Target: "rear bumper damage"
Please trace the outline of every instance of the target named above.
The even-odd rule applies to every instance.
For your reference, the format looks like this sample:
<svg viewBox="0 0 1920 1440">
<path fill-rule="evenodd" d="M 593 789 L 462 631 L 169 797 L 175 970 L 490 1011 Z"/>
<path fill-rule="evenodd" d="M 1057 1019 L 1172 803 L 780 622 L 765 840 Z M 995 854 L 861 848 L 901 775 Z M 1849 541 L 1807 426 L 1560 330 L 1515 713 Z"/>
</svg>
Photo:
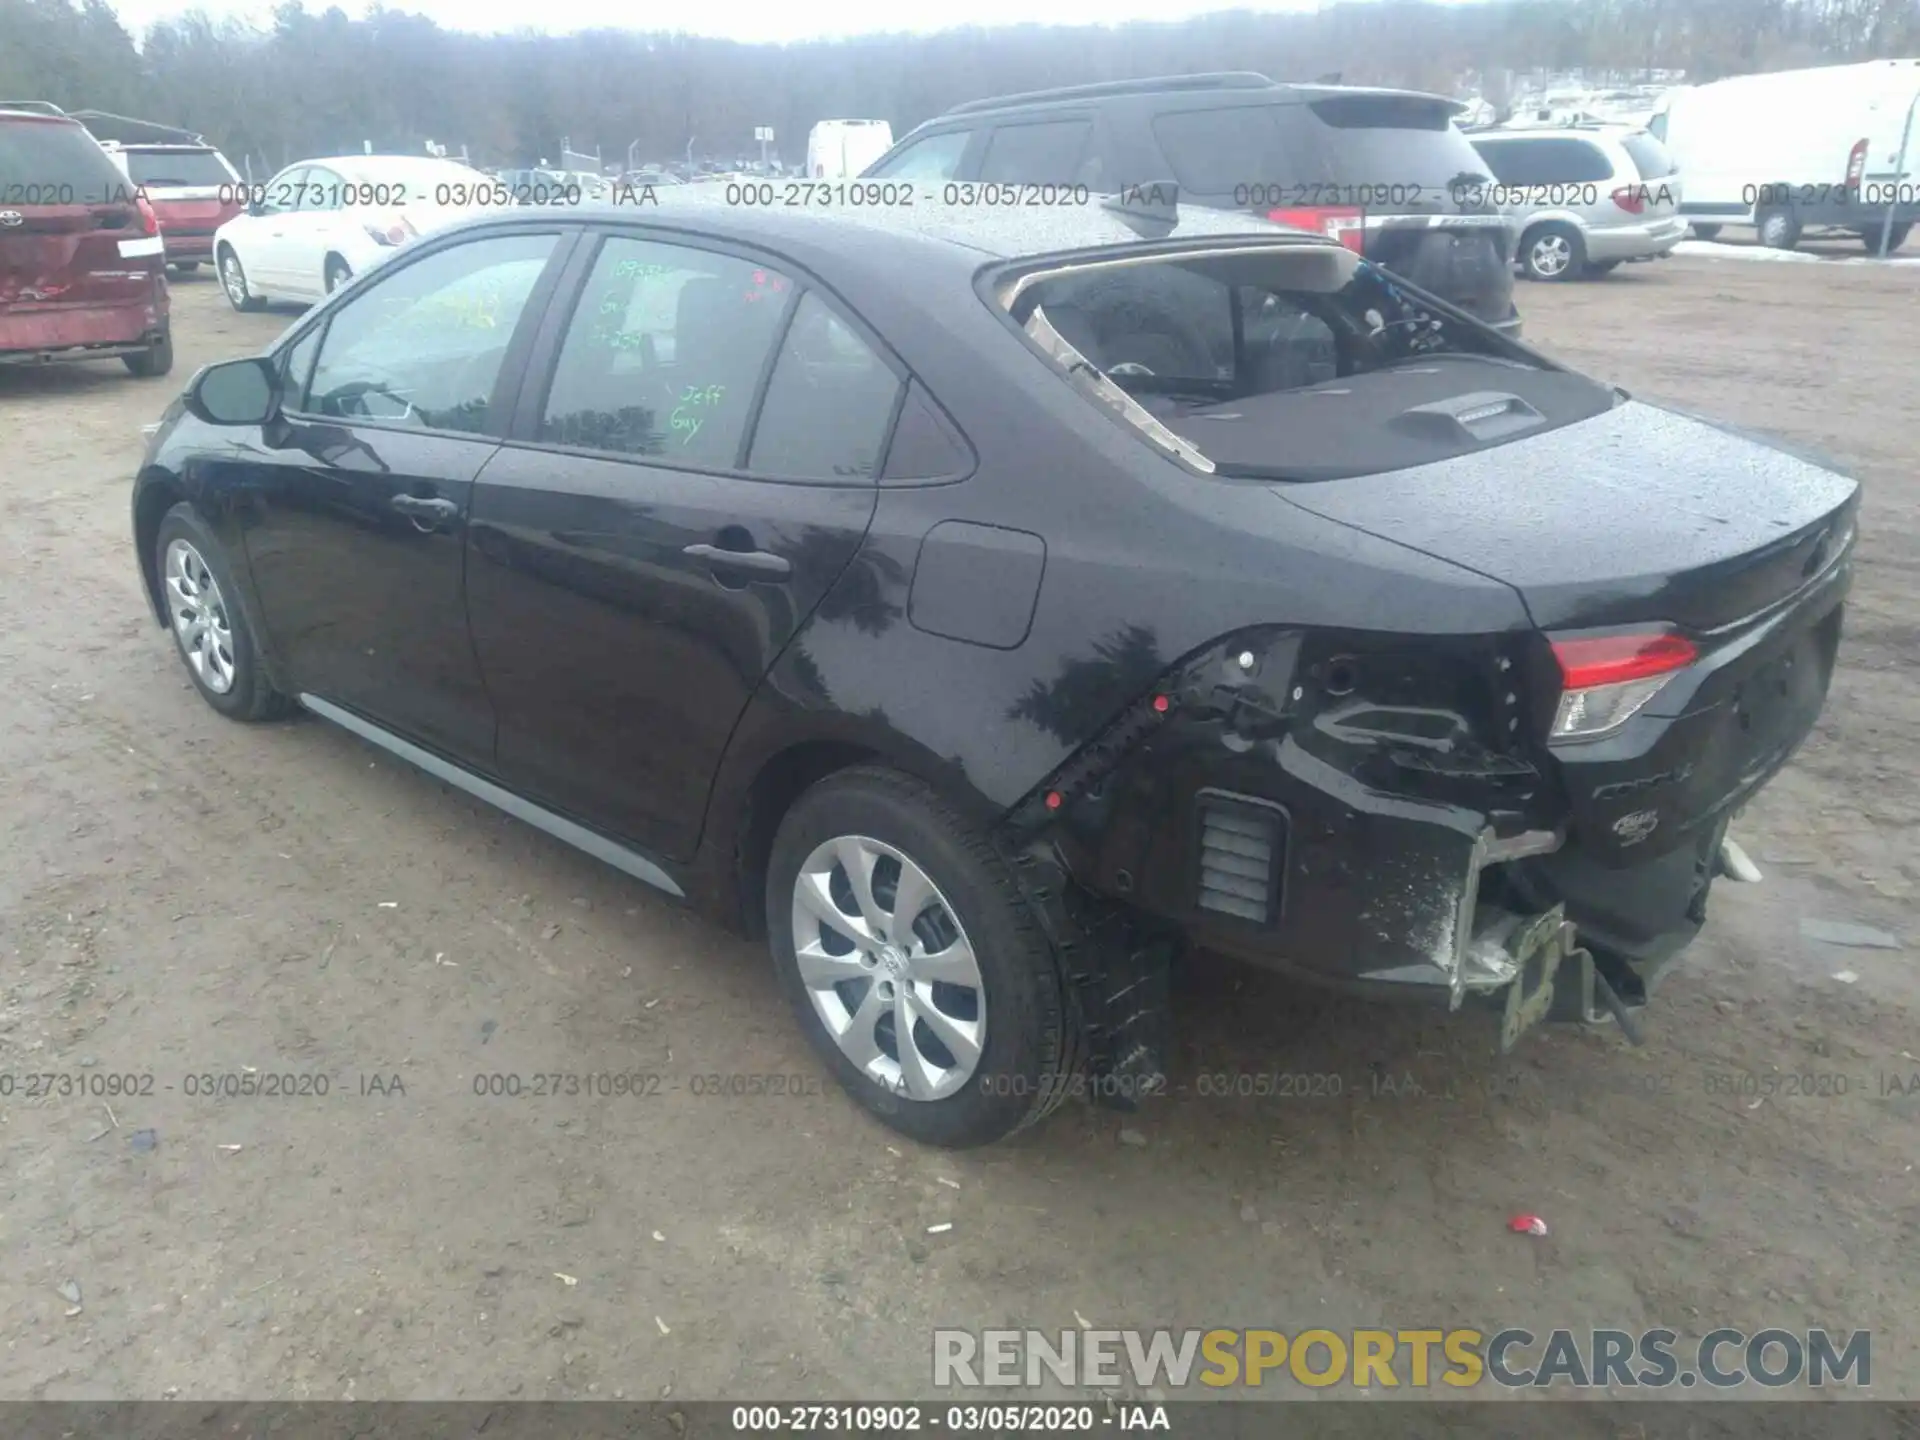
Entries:
<svg viewBox="0 0 1920 1440">
<path fill-rule="evenodd" d="M 1154 1072 L 1165 1045 L 1151 1008 L 1166 989 L 1162 965 L 1191 945 L 1351 993 L 1496 1012 L 1503 1047 L 1541 1020 L 1616 1022 L 1638 1042 L 1633 1016 L 1702 926 L 1709 887 L 1731 867 L 1722 859 L 1731 804 L 1703 809 L 1696 825 L 1673 824 L 1669 843 L 1623 854 L 1582 835 L 1566 766 L 1523 737 L 1539 733 L 1527 685 L 1519 682 L 1525 636 L 1446 639 L 1268 630 L 1233 636 L 1190 661 L 1054 774 L 1008 817 L 1008 841 L 1057 873 L 1056 887 L 1083 897 L 1082 915 L 1124 914 L 1114 945 L 1080 944 L 1075 958 L 1096 1055 Z M 1780 734 L 1729 785 L 1725 798 L 1742 802 L 1785 760 L 1800 736 Z M 1810 728 L 1817 702 L 1794 716 Z M 1098 930 L 1082 918 L 1072 937 Z"/>
</svg>

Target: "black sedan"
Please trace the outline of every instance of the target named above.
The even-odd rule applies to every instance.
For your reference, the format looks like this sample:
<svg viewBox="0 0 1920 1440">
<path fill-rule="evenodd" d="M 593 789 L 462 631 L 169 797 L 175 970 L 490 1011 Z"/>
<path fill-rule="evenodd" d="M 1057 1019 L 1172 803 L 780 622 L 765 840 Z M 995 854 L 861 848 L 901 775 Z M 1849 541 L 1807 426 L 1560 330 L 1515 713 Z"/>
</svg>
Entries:
<svg viewBox="0 0 1920 1440">
<path fill-rule="evenodd" d="M 440 232 L 401 251 L 298 321 L 267 355 L 203 369 L 154 436 L 132 494 L 136 552 L 153 610 L 214 709 L 250 721 L 302 706 L 751 935 L 765 935 L 800 1023 L 849 1091 L 898 1130 L 943 1146 L 994 1141 L 1083 1087 L 1127 1105 L 1162 1084 L 1168 970 L 1194 945 L 1361 992 L 1483 1010 L 1506 1046 L 1538 1019 L 1613 1020 L 1637 1040 L 1650 987 L 1701 927 L 1715 876 L 1745 870 L 1727 824 L 1810 731 L 1828 689 L 1855 544 L 1856 484 L 1817 465 L 1578 376 L 1324 238 L 1137 195 L 1039 215 L 980 209 L 768 213 L 685 194 L 649 209 L 517 211 Z"/>
</svg>

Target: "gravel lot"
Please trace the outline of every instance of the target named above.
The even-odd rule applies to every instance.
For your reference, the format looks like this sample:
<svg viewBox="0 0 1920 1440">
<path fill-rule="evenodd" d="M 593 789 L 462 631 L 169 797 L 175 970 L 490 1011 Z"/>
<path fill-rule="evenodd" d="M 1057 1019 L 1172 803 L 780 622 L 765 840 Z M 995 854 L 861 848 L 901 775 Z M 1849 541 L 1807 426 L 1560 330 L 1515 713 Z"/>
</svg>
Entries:
<svg viewBox="0 0 1920 1440">
<path fill-rule="evenodd" d="M 1920 1007 L 1912 901 L 1920 881 L 1920 397 L 1913 356 L 1920 269 L 1682 260 L 1521 293 L 1534 341 L 1639 393 L 1828 451 L 1869 482 L 1863 553 L 1837 685 L 1817 736 L 1737 827 L 1767 883 L 1718 888 L 1713 923 L 1649 1016 L 1644 1050 L 1608 1033 L 1553 1032 L 1499 1062 L 1490 1026 L 1329 999 L 1227 965 L 1198 964 L 1179 981 L 1178 1093 L 1129 1118 L 1077 1105 L 1008 1146 L 954 1157 L 897 1143 L 830 1089 L 782 1007 L 763 952 L 727 938 L 624 877 L 312 720 L 251 729 L 220 720 L 197 699 L 139 595 L 126 505 L 140 431 L 198 365 L 265 345 L 293 314 L 235 315 L 205 271 L 175 285 L 176 373 L 136 382 L 116 363 L 0 377 L 0 1074 L 154 1075 L 154 1094 L 118 1100 L 0 1097 L 0 1398 L 401 1398 L 910 1397 L 928 1391 L 933 1326 L 1474 1326 L 1871 1327 L 1876 1394 L 1919 1399 Z M 653 1097 L 494 1098 L 474 1093 L 478 1075 L 618 1071 L 664 1076 Z M 326 1096 L 205 1098 L 189 1088 L 243 1070 L 328 1078 Z M 1315 1099 L 1218 1098 L 1203 1073 L 1329 1075 Z M 1856 922 L 1900 936 L 1906 950 L 1841 948 L 1801 938 L 1803 918 Z M 801 1077 L 800 1096 L 695 1095 L 696 1077 L 745 1072 Z M 1543 1240 L 1506 1232 L 1519 1210 L 1548 1219 Z M 1826 1093 L 1759 1095 L 1787 1075 Z"/>
</svg>

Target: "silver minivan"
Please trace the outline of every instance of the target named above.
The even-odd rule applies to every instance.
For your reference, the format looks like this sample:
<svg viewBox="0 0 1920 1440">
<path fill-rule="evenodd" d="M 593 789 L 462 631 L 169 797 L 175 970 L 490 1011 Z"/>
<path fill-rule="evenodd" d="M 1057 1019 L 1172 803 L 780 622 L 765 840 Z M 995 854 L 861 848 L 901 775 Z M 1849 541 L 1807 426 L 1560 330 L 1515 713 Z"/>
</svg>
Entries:
<svg viewBox="0 0 1920 1440">
<path fill-rule="evenodd" d="M 1492 130 L 1469 135 L 1490 172 L 1490 198 L 1515 220 L 1519 236 L 1515 259 L 1528 279 L 1556 281 L 1606 273 L 1621 263 L 1665 257 L 1687 232 L 1680 214 L 1681 178 L 1663 144 L 1642 128 L 1583 125 L 1536 130 Z"/>
</svg>

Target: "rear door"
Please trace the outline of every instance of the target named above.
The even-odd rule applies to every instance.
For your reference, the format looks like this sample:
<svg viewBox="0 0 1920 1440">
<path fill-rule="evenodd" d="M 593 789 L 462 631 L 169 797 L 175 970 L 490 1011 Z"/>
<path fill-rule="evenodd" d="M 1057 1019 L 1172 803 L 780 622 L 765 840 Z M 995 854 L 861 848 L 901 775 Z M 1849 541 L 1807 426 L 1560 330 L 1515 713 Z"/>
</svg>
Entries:
<svg viewBox="0 0 1920 1440">
<path fill-rule="evenodd" d="M 0 349 L 28 350 L 63 345 L 133 341 L 148 329 L 143 310 L 154 301 L 161 239 L 147 235 L 131 184 L 85 128 L 65 118 L 0 111 Z"/>
<path fill-rule="evenodd" d="M 872 335 L 775 258 L 686 238 L 606 231 L 544 329 L 511 439 L 475 487 L 466 588 L 474 648 L 499 717 L 498 770 L 509 783 L 554 809 L 669 858 L 686 859 L 697 845 L 710 786 L 736 721 L 772 663 L 843 571 L 862 542 L 876 502 L 875 473 L 903 383 Z"/>
</svg>

